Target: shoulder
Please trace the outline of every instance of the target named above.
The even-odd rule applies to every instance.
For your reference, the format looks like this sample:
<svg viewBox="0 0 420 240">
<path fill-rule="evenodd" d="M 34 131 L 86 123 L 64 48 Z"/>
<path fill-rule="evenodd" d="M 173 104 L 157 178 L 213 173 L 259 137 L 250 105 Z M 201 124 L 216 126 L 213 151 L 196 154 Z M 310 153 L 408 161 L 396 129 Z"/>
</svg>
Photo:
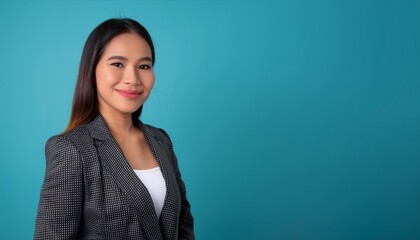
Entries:
<svg viewBox="0 0 420 240">
<path fill-rule="evenodd" d="M 143 124 L 143 125 L 149 133 L 151 133 L 153 137 L 159 141 L 166 143 L 171 143 L 170 137 L 169 136 L 167 132 L 161 128 L 158 128 L 147 124 Z"/>
<path fill-rule="evenodd" d="M 144 124 L 142 124 L 149 132 L 154 133 L 158 133 L 158 132 L 163 130 L 160 128 L 158 128 L 154 126 L 147 124 L 142 123 Z"/>
<path fill-rule="evenodd" d="M 85 126 L 80 126 L 68 132 L 63 133 L 50 137 L 47 141 L 45 145 L 45 151 L 46 155 L 53 154 L 59 152 L 66 152 L 71 153 L 78 154 L 78 146 L 85 139 L 90 136 Z"/>
<path fill-rule="evenodd" d="M 71 139 L 65 134 L 61 134 L 50 137 L 45 145 L 46 169 L 47 173 L 51 173 L 55 171 L 62 172 L 78 172 L 80 169 L 82 158 L 79 150 Z"/>
</svg>

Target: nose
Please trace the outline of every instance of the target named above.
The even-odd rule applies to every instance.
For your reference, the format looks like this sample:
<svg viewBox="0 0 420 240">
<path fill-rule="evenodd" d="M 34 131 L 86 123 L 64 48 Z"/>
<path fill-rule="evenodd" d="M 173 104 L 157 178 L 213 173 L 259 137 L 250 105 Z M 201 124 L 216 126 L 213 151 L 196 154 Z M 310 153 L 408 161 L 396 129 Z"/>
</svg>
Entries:
<svg viewBox="0 0 420 240">
<path fill-rule="evenodd" d="M 137 68 L 126 68 L 126 70 L 124 74 L 123 83 L 132 85 L 136 86 L 141 84 L 141 81 L 139 72 Z"/>
</svg>

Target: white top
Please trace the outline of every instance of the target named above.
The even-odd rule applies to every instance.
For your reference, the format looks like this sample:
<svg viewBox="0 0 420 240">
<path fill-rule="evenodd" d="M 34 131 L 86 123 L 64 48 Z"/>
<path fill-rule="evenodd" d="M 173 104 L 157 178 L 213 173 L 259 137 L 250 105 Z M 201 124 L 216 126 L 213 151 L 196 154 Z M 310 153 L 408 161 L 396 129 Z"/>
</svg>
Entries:
<svg viewBox="0 0 420 240">
<path fill-rule="evenodd" d="M 166 186 L 165 181 L 162 174 L 159 165 L 158 167 L 150 169 L 142 170 L 135 170 L 134 168 L 134 171 L 139 178 L 140 179 L 147 189 L 153 201 L 156 213 L 159 219 L 164 204 L 164 200 L 166 196 Z"/>
</svg>

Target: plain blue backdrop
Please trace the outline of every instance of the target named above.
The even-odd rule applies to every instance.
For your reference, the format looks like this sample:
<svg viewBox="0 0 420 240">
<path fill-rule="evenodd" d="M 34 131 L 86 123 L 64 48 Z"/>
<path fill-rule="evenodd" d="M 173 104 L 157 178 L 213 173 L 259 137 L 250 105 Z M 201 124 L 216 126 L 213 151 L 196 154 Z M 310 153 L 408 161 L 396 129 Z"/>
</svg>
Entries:
<svg viewBox="0 0 420 240">
<path fill-rule="evenodd" d="M 70 0 L 46 1 L 13 1 L 1 0 L 0 5 L 0 102 L 1 106 L 0 129 L 0 239 L 31 239 L 45 166 L 44 145 L 49 136 L 62 132 L 68 122 L 73 92 L 83 45 L 89 33 L 101 22 L 112 17 L 128 17 L 136 19 L 149 29 L 156 46 L 156 85 L 141 117 L 144 122 L 164 128 L 172 137 L 196 221 L 196 235 L 199 240 L 230 239 L 324 239 L 420 239 L 420 1 L 319 0 L 247 1 L 222 0 L 206 1 L 168 0 L 164 1 Z"/>
</svg>

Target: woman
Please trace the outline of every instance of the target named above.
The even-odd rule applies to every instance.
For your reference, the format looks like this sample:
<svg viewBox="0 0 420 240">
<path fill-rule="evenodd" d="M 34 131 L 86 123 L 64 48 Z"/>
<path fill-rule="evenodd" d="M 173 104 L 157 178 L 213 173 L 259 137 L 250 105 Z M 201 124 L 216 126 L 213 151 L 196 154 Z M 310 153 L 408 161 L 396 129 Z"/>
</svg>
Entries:
<svg viewBox="0 0 420 240">
<path fill-rule="evenodd" d="M 129 19 L 109 19 L 95 28 L 86 41 L 83 52 L 74 96 L 70 121 L 64 133 L 50 138 L 46 144 L 46 172 L 41 192 L 35 230 L 35 239 L 194 239 L 193 220 L 186 194 L 170 139 L 163 130 L 142 123 L 138 118 L 154 84 L 153 66 L 155 61 L 154 47 L 150 36 L 146 29 L 136 21 Z"/>
</svg>

